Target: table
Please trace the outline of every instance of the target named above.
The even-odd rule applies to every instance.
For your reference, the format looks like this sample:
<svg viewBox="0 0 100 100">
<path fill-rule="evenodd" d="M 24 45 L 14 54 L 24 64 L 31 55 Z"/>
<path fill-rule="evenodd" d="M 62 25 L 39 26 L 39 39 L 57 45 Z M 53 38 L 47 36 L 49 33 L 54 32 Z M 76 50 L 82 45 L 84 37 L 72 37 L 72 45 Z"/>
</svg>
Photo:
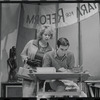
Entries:
<svg viewBox="0 0 100 100">
<path fill-rule="evenodd" d="M 33 72 L 31 71 L 31 73 L 29 73 L 30 71 L 27 69 L 21 68 L 21 70 L 19 72 L 19 76 L 23 78 L 26 78 L 30 80 L 34 80 L 34 78 L 36 78 L 37 88 L 37 93 L 38 99 L 40 95 L 44 95 L 44 94 L 48 96 L 49 95 L 57 95 L 55 96 L 60 95 L 69 95 L 67 96 L 72 95 L 74 96 L 75 95 L 79 96 L 81 92 L 81 90 L 77 91 L 73 91 L 59 92 L 48 92 L 44 91 L 40 92 L 39 89 L 40 91 L 39 85 L 39 81 L 44 80 L 54 80 L 58 79 L 61 80 L 62 79 L 67 80 L 71 80 L 79 82 L 83 82 L 88 79 L 89 75 L 88 73 L 81 73 L 83 72 L 79 73 L 69 72 L 68 73 L 62 72 L 52 72 L 48 73 L 50 72 L 44 72 L 46 73 L 42 72 L 43 73 Z"/>
<path fill-rule="evenodd" d="M 80 73 L 67 73 L 58 72 L 54 73 L 38 73 L 30 74 L 31 78 L 33 74 L 34 77 L 34 74 L 37 78 L 37 96 L 40 97 L 42 96 L 40 95 L 46 95 L 46 96 L 50 95 L 48 96 L 53 95 L 57 95 L 55 96 L 62 95 L 75 96 L 79 96 L 81 92 L 81 90 L 77 91 L 72 91 L 58 92 L 46 92 L 44 91 L 40 92 L 39 89 L 39 81 L 42 80 L 51 80 L 60 79 L 58 80 L 64 79 L 76 81 L 81 82 L 83 82 L 88 79 L 89 75 L 90 74 Z"/>
</svg>

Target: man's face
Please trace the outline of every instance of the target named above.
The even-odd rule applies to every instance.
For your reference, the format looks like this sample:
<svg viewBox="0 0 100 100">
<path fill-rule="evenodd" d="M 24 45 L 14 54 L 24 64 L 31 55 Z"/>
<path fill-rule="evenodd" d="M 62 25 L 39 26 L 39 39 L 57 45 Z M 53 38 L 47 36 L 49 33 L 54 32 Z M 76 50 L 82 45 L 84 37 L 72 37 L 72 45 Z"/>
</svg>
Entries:
<svg viewBox="0 0 100 100">
<path fill-rule="evenodd" d="M 60 45 L 58 49 L 57 50 L 57 55 L 61 57 L 65 55 L 67 50 L 68 50 L 69 46 L 66 46 Z"/>
</svg>

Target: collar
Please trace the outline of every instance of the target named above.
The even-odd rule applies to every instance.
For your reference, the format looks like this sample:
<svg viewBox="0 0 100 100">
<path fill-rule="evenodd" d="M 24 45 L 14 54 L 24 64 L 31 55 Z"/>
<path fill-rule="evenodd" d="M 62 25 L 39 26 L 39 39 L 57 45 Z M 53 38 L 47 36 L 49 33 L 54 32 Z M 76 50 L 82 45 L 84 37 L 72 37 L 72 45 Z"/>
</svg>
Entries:
<svg viewBox="0 0 100 100">
<path fill-rule="evenodd" d="M 47 46 L 48 44 L 46 51 L 52 51 L 52 49 L 50 45 L 49 44 L 48 42 Z"/>
<path fill-rule="evenodd" d="M 61 58 L 63 59 L 59 58 L 58 54 L 57 56 L 57 51 L 55 49 L 54 54 L 54 58 L 60 59 L 62 62 L 66 57 L 67 59 L 67 53 Z"/>
<path fill-rule="evenodd" d="M 39 40 L 33 40 L 33 45 L 37 46 L 38 48 L 39 44 Z"/>
<path fill-rule="evenodd" d="M 39 47 L 39 40 L 33 40 L 33 45 L 36 45 L 34 46 Z M 46 51 L 51 51 L 52 49 L 50 45 L 48 44 L 50 43 L 47 43 L 47 47 Z"/>
</svg>

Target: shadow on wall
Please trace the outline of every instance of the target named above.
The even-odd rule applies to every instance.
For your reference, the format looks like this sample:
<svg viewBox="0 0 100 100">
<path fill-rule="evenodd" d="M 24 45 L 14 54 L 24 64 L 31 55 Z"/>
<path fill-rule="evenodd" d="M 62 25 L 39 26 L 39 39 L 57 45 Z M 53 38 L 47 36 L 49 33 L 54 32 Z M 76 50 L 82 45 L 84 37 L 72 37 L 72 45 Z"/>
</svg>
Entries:
<svg viewBox="0 0 100 100">
<path fill-rule="evenodd" d="M 2 14 L 1 29 L 1 57 L 2 55 L 1 60 L 1 70 L 3 74 L 2 82 L 6 82 L 8 80 L 8 76 L 9 70 L 7 66 L 8 53 L 7 52 L 10 46 L 13 45 L 13 44 L 15 40 L 14 41 L 10 41 L 9 39 L 10 43 L 11 44 L 7 44 L 8 41 L 8 36 L 10 33 L 14 33 L 18 26 L 18 20 L 19 16 L 18 18 L 20 9 L 20 4 L 14 4 L 16 5 L 12 4 L 2 4 Z"/>
<path fill-rule="evenodd" d="M 1 37 L 1 42 L 4 46 L 4 48 L 2 48 L 1 53 L 2 53 L 1 64 L 1 70 L 4 74 L 3 77 L 2 82 L 6 82 L 8 79 L 8 70 L 7 63 L 8 55 L 6 49 L 7 42 L 8 36 L 8 34 L 15 32 L 14 31 L 17 27 L 18 26 L 14 23 L 13 25 L 12 22 L 10 22 L 7 24 L 4 24 L 5 20 L 3 23 L 2 21 L 2 30 L 1 34 L 2 32 Z M 5 40 L 3 44 L 2 40 L 4 40 Z M 9 24 L 10 24 L 11 25 L 7 25 Z M 8 18 L 8 20 L 9 20 L 9 19 Z M 4 39 L 4 38 L 5 38 L 6 39 Z"/>
<path fill-rule="evenodd" d="M 2 32 L 1 36 L 1 40 L 5 38 L 4 37 L 8 34 L 11 33 L 16 29 L 18 25 L 17 26 L 18 21 L 19 11 L 20 8 L 18 3 L 18 6 L 16 3 L 15 8 L 13 4 L 12 5 L 8 4 L 9 5 L 2 5 L 2 23 L 1 21 L 2 25 L 2 30 L 1 34 Z"/>
<path fill-rule="evenodd" d="M 8 79 L 8 72 L 7 63 L 8 55 L 5 48 L 2 50 L 2 56 L 3 54 L 1 61 L 2 63 L 1 64 L 2 68 L 1 69 L 2 73 L 5 73 L 3 75 L 2 82 L 6 82 Z"/>
<path fill-rule="evenodd" d="M 5 39 L 3 41 L 4 35 L 2 34 L 0 35 L 2 35 L 2 39 L 1 44 L 5 46 L 1 49 L 2 56 L 1 59 L 1 70 L 3 74 L 4 72 L 2 82 L 4 82 L 8 81 L 8 76 L 9 70 L 7 64 L 8 54 L 6 48 L 7 50 L 6 46 L 7 48 L 7 44 L 8 34 L 11 34 L 6 31 L 2 30 L 3 31 L 1 32 L 5 34 Z M 12 32 L 14 31 L 16 27 L 13 27 L 13 31 L 9 31 Z M 6 27 L 8 26 L 3 26 Z M 7 30 L 9 30 L 8 28 Z M 10 44 L 9 45 L 10 47 Z"/>
</svg>

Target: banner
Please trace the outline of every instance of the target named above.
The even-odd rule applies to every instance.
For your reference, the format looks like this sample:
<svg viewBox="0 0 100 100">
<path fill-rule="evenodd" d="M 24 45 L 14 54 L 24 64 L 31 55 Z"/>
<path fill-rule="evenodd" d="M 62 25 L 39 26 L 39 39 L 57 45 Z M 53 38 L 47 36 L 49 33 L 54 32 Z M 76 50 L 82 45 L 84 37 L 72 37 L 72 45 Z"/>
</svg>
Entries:
<svg viewBox="0 0 100 100">
<path fill-rule="evenodd" d="M 61 21 L 60 19 L 58 26 L 58 27 L 62 27 L 67 26 L 73 24 L 77 22 L 77 13 L 76 15 L 77 11 L 76 13 L 77 3 L 66 3 L 68 4 L 64 3 L 60 3 L 62 4 L 59 4 L 59 9 L 62 9 L 63 15 L 63 19 L 65 20 Z"/>
<path fill-rule="evenodd" d="M 95 14 L 99 11 L 98 7 L 98 3 L 80 3 L 80 8 L 77 7 L 77 15 L 78 13 L 80 17 L 80 21 L 85 19 Z"/>
<path fill-rule="evenodd" d="M 24 8 L 24 27 L 29 28 L 38 28 L 42 25 L 50 25 L 55 28 L 56 24 L 57 23 L 58 23 L 58 27 L 62 27 L 74 24 L 74 23 L 78 22 L 78 17 L 80 17 L 80 21 L 85 19 L 93 15 L 98 12 L 98 3 L 80 3 L 80 7 L 77 6 L 77 3 L 61 3 L 60 2 L 59 7 L 56 11 L 56 5 L 58 4 L 54 3 L 56 4 L 52 3 L 54 4 L 50 4 L 40 5 L 39 8 L 39 14 L 36 14 L 37 5 L 27 4 L 23 4 Z"/>
<path fill-rule="evenodd" d="M 38 20 L 37 9 L 38 11 L 38 5 L 26 4 L 23 5 L 24 9 L 24 27 L 29 28 L 35 28 L 36 27 L 36 23 Z"/>
<path fill-rule="evenodd" d="M 42 25 L 46 25 L 44 24 L 48 25 L 47 24 L 52 25 L 52 27 L 56 27 L 55 26 L 57 20 L 56 19 L 57 14 L 56 13 L 56 4 L 51 4 L 47 5 L 44 5 L 46 6 L 42 5 L 40 7 L 40 12 L 39 23 L 37 24 Z M 60 13 L 62 11 L 59 10 L 58 12 Z"/>
</svg>

